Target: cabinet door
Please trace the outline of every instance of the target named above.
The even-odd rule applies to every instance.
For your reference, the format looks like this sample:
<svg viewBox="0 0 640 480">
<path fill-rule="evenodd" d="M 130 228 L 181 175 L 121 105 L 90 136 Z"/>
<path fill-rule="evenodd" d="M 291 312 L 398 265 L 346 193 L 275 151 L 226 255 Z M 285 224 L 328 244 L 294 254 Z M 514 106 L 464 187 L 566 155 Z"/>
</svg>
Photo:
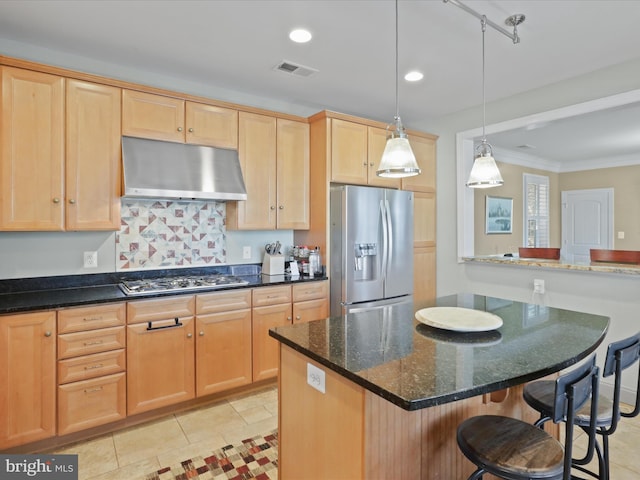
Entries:
<svg viewBox="0 0 640 480">
<path fill-rule="evenodd" d="M 338 119 L 331 119 L 331 181 L 367 185 L 367 179 L 368 161 L 367 152 L 367 126 L 351 122 Z"/>
<path fill-rule="evenodd" d="M 421 171 L 420 175 L 408 177 L 402 179 L 402 189 L 415 191 L 432 192 L 436 192 L 436 139 L 416 136 L 409 136 L 409 141 Z"/>
<path fill-rule="evenodd" d="M 435 193 L 415 192 L 414 195 L 414 247 L 431 247 L 435 246 L 436 238 L 436 200 Z"/>
<path fill-rule="evenodd" d="M 300 230 L 309 228 L 309 215 L 310 181 L 309 146 L 310 132 L 308 124 L 300 122 L 282 119 L 277 119 L 277 229 L 296 229 Z"/>
<path fill-rule="evenodd" d="M 253 308 L 253 381 L 261 380 L 277 376 L 279 358 L 278 354 L 279 342 L 270 336 L 268 332 L 270 328 L 283 325 L 287 325 L 292 323 L 292 308 L 291 303 L 282 304 L 267 306 Z"/>
<path fill-rule="evenodd" d="M 194 325 L 193 317 L 179 319 L 183 326 L 172 327 L 174 320 L 161 320 L 152 322 L 152 328 L 167 327 L 148 331 L 148 323 L 128 325 L 127 330 L 127 413 L 131 415 L 192 399 L 195 395 L 195 380 L 194 367 L 195 341 L 193 337 Z"/>
<path fill-rule="evenodd" d="M 303 323 L 315 320 L 327 318 L 329 316 L 328 301 L 326 298 L 294 303 L 293 306 L 293 323 Z"/>
<path fill-rule="evenodd" d="M 436 204 L 435 193 L 415 192 L 414 197 L 414 299 L 415 303 L 435 300 L 436 292 L 436 261 L 435 257 L 436 239 Z"/>
<path fill-rule="evenodd" d="M 122 135 L 178 142 L 184 142 L 185 138 L 184 126 L 185 122 L 185 101 L 180 99 L 130 90 L 122 90 Z"/>
<path fill-rule="evenodd" d="M 414 249 L 414 303 L 418 305 L 433 301 L 436 297 L 436 247 L 420 247 Z"/>
<path fill-rule="evenodd" d="M 31 230 L 54 231 L 63 230 L 64 220 L 63 181 L 64 153 L 64 78 L 52 75 L 8 67 L 1 67 L 2 83 L 0 141 L 0 194 L 2 198 L 0 209 L 0 230 L 27 231 Z"/>
<path fill-rule="evenodd" d="M 196 346 L 196 393 L 198 397 L 252 383 L 251 344 L 252 327 L 251 322 L 251 308 L 245 309 L 198 316 L 196 322 L 197 341 Z"/>
<path fill-rule="evenodd" d="M 191 102 L 186 102 L 185 112 L 186 122 L 186 133 L 185 138 L 187 143 L 232 149 L 237 149 L 238 143 L 238 112 L 235 110 L 210 105 Z"/>
<path fill-rule="evenodd" d="M 276 118 L 244 112 L 239 112 L 239 143 L 238 148 L 240 161 L 248 197 L 246 201 L 227 202 L 227 228 L 232 229 L 259 230 L 272 230 L 276 228 L 276 217 L 277 213 L 276 200 Z"/>
<path fill-rule="evenodd" d="M 399 189 L 401 184 L 401 179 L 397 178 L 390 178 L 378 177 L 376 173 L 386 146 L 387 138 L 387 130 L 368 126 L 368 149 L 367 153 L 368 157 L 368 184 L 376 186 Z"/>
<path fill-rule="evenodd" d="M 66 109 L 67 118 L 66 141 L 66 230 L 118 230 L 120 226 L 120 192 L 121 176 L 120 172 L 121 144 L 121 90 L 118 88 L 73 80 L 67 80 Z"/>
<path fill-rule="evenodd" d="M 56 410 L 56 323 L 55 312 L 39 312 L 29 314 L 11 315 L 0 318 L 0 395 L 0 450 L 54 436 L 56 432 L 55 414 Z"/>
</svg>

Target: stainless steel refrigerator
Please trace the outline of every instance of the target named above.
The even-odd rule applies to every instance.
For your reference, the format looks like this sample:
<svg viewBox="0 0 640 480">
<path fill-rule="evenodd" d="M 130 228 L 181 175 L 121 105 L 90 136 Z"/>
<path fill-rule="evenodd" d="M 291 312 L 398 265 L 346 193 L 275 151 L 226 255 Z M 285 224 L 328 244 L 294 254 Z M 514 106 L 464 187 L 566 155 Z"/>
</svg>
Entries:
<svg viewBox="0 0 640 480">
<path fill-rule="evenodd" d="M 413 286 L 413 192 L 381 188 L 347 185 L 332 185 L 330 195 L 330 249 L 331 315 L 342 315 L 363 308 L 373 308 L 388 304 L 403 302 L 412 302 Z"/>
</svg>

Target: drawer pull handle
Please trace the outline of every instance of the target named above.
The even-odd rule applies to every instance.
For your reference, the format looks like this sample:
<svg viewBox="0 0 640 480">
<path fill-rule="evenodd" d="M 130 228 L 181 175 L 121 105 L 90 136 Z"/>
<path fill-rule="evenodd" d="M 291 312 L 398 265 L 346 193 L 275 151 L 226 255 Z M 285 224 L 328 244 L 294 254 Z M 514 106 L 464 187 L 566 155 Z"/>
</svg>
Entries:
<svg viewBox="0 0 640 480">
<path fill-rule="evenodd" d="M 45 337 L 51 337 L 52 333 L 51 331 L 46 331 L 44 334 Z"/>
<path fill-rule="evenodd" d="M 178 320 L 180 319 L 176 317 L 174 320 L 175 322 L 174 324 L 166 325 L 165 326 L 153 327 L 152 324 L 153 322 L 149 321 L 148 324 L 147 331 L 163 329 L 169 328 L 180 327 L 184 325 Z"/>
<path fill-rule="evenodd" d="M 103 317 L 101 316 L 98 316 L 94 317 L 85 317 L 84 316 L 83 321 L 87 322 L 88 321 L 98 321 L 103 319 Z"/>
<path fill-rule="evenodd" d="M 96 340 L 98 341 L 86 342 L 85 341 L 84 345 L 87 346 L 99 345 L 103 343 L 103 340 Z"/>
<path fill-rule="evenodd" d="M 86 365 L 85 370 L 89 370 L 101 368 L 103 367 L 103 364 L 97 364 L 95 365 L 87 366 Z"/>
<path fill-rule="evenodd" d="M 99 387 L 95 387 L 90 389 L 85 389 L 84 392 L 86 394 L 93 393 L 97 392 L 102 391 L 103 388 L 100 385 Z"/>
</svg>

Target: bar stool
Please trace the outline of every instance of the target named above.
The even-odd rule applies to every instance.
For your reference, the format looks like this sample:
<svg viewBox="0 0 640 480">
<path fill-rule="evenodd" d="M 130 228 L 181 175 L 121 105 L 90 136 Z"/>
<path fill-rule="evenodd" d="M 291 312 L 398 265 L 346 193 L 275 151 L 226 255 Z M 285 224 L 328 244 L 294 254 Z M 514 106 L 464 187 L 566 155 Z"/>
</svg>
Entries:
<svg viewBox="0 0 640 480">
<path fill-rule="evenodd" d="M 591 396 L 592 419 L 596 415 L 599 371 L 593 354 L 584 364 L 556 379 L 553 398 L 553 408 L 551 418 L 555 423 L 565 421 L 565 445 L 563 445 L 542 429 L 521 420 L 502 416 L 484 415 L 469 418 L 460 424 L 457 430 L 457 439 L 460 450 L 473 463 L 478 467 L 467 480 L 480 480 L 485 472 L 507 480 L 523 480 L 538 479 L 569 480 L 571 476 L 573 437 L 573 427 L 577 411 Z M 594 421 L 588 431 L 589 441 L 586 455 L 582 460 L 588 463 L 593 457 L 595 446 L 596 426 Z"/>
<path fill-rule="evenodd" d="M 634 409 L 630 412 L 621 412 L 620 403 L 622 380 L 622 372 L 637 363 L 640 357 L 640 332 L 625 339 L 611 343 L 608 347 L 602 376 L 606 378 L 614 374 L 613 400 L 601 394 L 598 400 L 597 423 L 597 432 L 602 438 L 602 448 L 596 443 L 596 451 L 598 458 L 598 475 L 581 465 L 575 464 L 575 468 L 592 476 L 604 480 L 610 480 L 609 436 L 615 432 L 619 421 L 621 417 L 636 417 L 640 411 L 640 375 L 638 375 Z M 524 401 L 540 413 L 540 417 L 534 425 L 542 427 L 544 423 L 550 419 L 553 406 L 552 400 L 554 389 L 554 381 L 542 380 L 529 383 L 525 386 L 523 394 Z M 589 402 L 578 413 L 576 417 L 576 425 L 584 429 L 590 425 Z"/>
</svg>

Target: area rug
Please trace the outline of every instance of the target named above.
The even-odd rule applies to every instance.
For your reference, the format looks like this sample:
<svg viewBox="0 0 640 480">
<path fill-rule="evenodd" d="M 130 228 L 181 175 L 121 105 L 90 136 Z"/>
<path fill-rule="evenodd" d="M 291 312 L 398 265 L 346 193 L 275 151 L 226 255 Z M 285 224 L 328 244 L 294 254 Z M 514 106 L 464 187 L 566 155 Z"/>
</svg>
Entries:
<svg viewBox="0 0 640 480">
<path fill-rule="evenodd" d="M 244 440 L 238 445 L 228 445 L 220 449 L 210 452 L 206 452 L 201 456 L 185 460 L 179 464 L 165 467 L 146 475 L 145 480 L 202 480 L 206 479 L 221 480 L 244 480 L 248 479 L 267 480 L 277 480 L 277 464 L 278 438 L 277 430 L 263 436 L 258 436 Z"/>
</svg>

